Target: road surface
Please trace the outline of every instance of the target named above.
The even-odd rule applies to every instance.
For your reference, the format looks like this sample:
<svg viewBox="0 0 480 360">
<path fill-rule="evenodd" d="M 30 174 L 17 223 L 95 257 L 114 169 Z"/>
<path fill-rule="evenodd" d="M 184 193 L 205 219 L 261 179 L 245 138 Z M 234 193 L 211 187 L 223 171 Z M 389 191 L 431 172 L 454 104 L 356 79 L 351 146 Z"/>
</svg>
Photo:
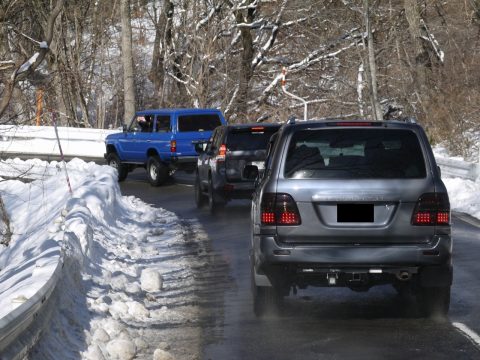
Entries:
<svg viewBox="0 0 480 360">
<path fill-rule="evenodd" d="M 367 292 L 354 292 L 348 289 L 336 288 L 321 288 L 305 290 L 287 298 L 281 316 L 258 320 L 253 314 L 250 286 L 249 257 L 249 217 L 250 207 L 248 201 L 234 201 L 229 204 L 217 215 L 211 216 L 206 209 L 197 210 L 193 200 L 193 188 L 187 179 L 180 177 L 177 181 L 158 188 L 149 187 L 144 172 L 139 171 L 130 175 L 121 185 L 123 195 L 134 195 L 147 202 L 174 212 L 181 218 L 202 228 L 210 238 L 210 269 L 204 278 L 198 277 L 204 286 L 199 292 L 199 303 L 204 309 L 204 317 L 190 326 L 201 327 L 201 359 L 263 359 L 267 360 L 300 359 L 480 359 L 480 302 L 478 298 L 480 294 L 480 222 L 457 214 L 453 220 L 454 252 L 454 281 L 449 321 L 440 322 L 421 318 L 413 299 L 400 297 L 390 286 L 376 287 Z M 188 346 L 188 341 L 183 339 L 180 346 Z"/>
</svg>

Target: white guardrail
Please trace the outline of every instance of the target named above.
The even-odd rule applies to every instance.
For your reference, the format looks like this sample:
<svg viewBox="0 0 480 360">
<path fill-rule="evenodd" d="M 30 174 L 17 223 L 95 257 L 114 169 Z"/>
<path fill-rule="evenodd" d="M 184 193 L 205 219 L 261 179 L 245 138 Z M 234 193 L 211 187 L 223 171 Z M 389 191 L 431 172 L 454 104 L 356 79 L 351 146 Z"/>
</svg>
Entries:
<svg viewBox="0 0 480 360">
<path fill-rule="evenodd" d="M 32 296 L 4 317 L 0 319 L 0 360 L 16 360 L 24 359 L 39 339 L 43 330 L 50 325 L 50 316 L 54 305 L 52 301 L 51 297 L 55 290 L 63 268 L 63 259 L 59 253 L 57 265 L 48 281 Z"/>
<path fill-rule="evenodd" d="M 47 312 L 52 308 L 49 299 L 54 291 L 61 274 L 63 262 L 59 255 L 58 264 L 49 281 L 33 296 L 5 317 L 0 320 L 0 360 L 7 359 L 22 359 L 37 340 L 42 330 L 42 326 L 32 330 L 34 322 L 42 322 L 42 318 L 48 318 Z M 53 127 L 19 127 L 0 125 L 0 151 L 4 158 L 21 154 L 23 159 L 27 157 L 47 159 L 52 156 L 58 156 L 59 152 Z M 78 157 L 84 159 L 97 159 L 103 157 L 105 136 L 119 131 L 92 129 L 66 128 L 59 128 L 59 135 L 63 150 L 67 157 Z M 437 156 L 436 160 L 441 169 L 443 176 L 452 177 L 458 177 L 474 181 L 480 176 L 480 164 L 474 164 Z M 43 326 L 48 325 L 48 321 L 43 320 Z M 44 150 L 49 148 L 49 152 Z"/>
<path fill-rule="evenodd" d="M 40 158 L 43 160 L 59 160 L 60 154 L 53 126 L 22 126 L 0 125 L 0 153 L 3 158 L 16 156 L 23 159 L 32 158 Z M 67 160 L 72 158 L 77 157 L 87 160 L 97 160 L 102 159 L 105 151 L 105 146 L 104 141 L 106 136 L 113 133 L 117 133 L 122 130 L 109 130 L 85 128 L 58 127 L 59 136 L 63 152 Z"/>
<path fill-rule="evenodd" d="M 470 163 L 463 161 L 437 156 L 436 159 L 437 165 L 441 167 L 442 177 L 456 177 L 468 180 L 475 181 L 480 175 L 480 164 Z"/>
</svg>

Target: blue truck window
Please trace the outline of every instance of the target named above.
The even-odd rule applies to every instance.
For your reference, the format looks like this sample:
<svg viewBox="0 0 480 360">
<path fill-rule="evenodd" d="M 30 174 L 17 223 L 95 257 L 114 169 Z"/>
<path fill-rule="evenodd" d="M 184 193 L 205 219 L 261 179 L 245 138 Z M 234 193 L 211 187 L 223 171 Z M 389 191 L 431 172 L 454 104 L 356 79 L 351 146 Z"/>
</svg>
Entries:
<svg viewBox="0 0 480 360">
<path fill-rule="evenodd" d="M 208 131 L 211 131 L 222 124 L 219 115 L 215 114 L 200 114 L 196 115 L 182 115 L 178 117 L 178 131 L 181 132 Z"/>
<path fill-rule="evenodd" d="M 168 115 L 158 115 L 156 121 L 156 132 L 169 132 L 171 131 L 170 116 Z"/>
<path fill-rule="evenodd" d="M 152 132 L 153 130 L 153 115 L 137 115 L 131 123 L 128 129 L 128 132 Z"/>
</svg>

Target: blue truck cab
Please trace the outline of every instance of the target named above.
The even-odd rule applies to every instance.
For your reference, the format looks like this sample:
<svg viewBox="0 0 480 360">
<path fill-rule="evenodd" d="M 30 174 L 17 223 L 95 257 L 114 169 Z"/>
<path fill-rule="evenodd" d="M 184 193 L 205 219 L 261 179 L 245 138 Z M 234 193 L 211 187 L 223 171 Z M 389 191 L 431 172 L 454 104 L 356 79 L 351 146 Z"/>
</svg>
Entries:
<svg viewBox="0 0 480 360">
<path fill-rule="evenodd" d="M 214 129 L 218 126 L 227 124 L 221 111 L 216 109 L 157 109 L 155 110 L 145 110 L 137 112 L 129 124 L 123 126 L 123 132 L 109 135 L 105 138 L 106 150 L 105 157 L 107 164 L 117 169 L 119 181 L 123 181 L 131 170 L 137 167 L 144 167 L 147 172 L 147 176 L 151 185 L 158 186 L 165 182 L 175 169 L 194 170 L 196 165 L 198 155 L 195 149 L 195 143 L 206 142 L 211 136 Z"/>
</svg>

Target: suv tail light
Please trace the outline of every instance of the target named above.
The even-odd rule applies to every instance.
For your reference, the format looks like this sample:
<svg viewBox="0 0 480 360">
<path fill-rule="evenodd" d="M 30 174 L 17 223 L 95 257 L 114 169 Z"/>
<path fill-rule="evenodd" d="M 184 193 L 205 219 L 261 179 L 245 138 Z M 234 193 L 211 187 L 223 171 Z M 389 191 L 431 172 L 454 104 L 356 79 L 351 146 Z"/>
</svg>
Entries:
<svg viewBox="0 0 480 360">
<path fill-rule="evenodd" d="M 176 153 L 177 147 L 176 140 L 171 140 L 170 143 L 170 152 L 174 153 L 175 151 Z"/>
<path fill-rule="evenodd" d="M 411 221 L 412 225 L 431 225 L 450 225 L 450 207 L 448 195 L 444 193 L 425 193 L 418 199 Z"/>
<path fill-rule="evenodd" d="M 271 225 L 292 226 L 301 224 L 301 218 L 298 209 L 294 200 L 289 194 L 277 193 L 265 193 L 262 198 L 261 207 L 261 221 L 262 225 Z"/>
<path fill-rule="evenodd" d="M 224 160 L 226 155 L 227 149 L 225 144 L 221 144 L 223 145 L 220 145 L 218 155 L 216 157 L 217 160 Z"/>
</svg>

